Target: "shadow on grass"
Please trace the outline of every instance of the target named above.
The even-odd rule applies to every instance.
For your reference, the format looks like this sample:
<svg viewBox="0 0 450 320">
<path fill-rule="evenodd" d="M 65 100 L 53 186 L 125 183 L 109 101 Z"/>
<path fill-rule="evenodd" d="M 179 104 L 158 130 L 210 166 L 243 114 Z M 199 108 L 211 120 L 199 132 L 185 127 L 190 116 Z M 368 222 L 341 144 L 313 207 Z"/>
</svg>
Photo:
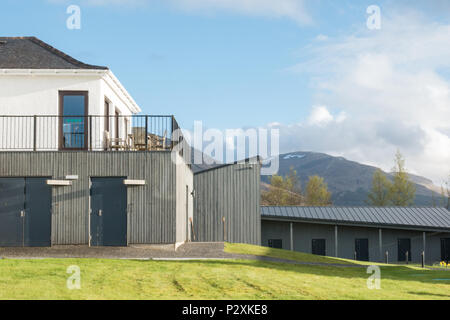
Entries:
<svg viewBox="0 0 450 320">
<path fill-rule="evenodd" d="M 162 261 L 168 263 L 201 264 L 219 268 L 222 266 L 240 266 L 253 267 L 271 270 L 275 270 L 287 272 L 298 272 L 304 274 L 319 276 L 324 276 L 337 277 L 347 279 L 353 279 L 357 278 L 365 280 L 371 275 L 367 273 L 365 265 L 360 268 L 329 265 L 305 265 L 257 260 L 193 260 L 189 261 Z M 445 275 L 446 271 L 424 270 L 417 270 L 404 266 L 381 266 L 381 278 L 397 281 L 410 281 L 429 284 L 434 284 L 443 283 L 432 279 L 440 278 Z M 141 263 L 157 262 L 155 261 L 138 261 Z M 443 295 L 441 296 L 450 298 L 450 295 Z M 429 294 L 422 291 L 422 295 Z M 418 279 L 418 275 L 424 276 Z"/>
<path fill-rule="evenodd" d="M 297 251 L 293 251 L 282 249 L 265 247 L 246 244 L 241 244 L 225 243 L 225 252 L 232 254 L 248 255 L 259 256 L 266 258 L 270 257 L 276 259 L 287 260 L 312 263 L 318 264 L 322 263 L 327 264 L 332 264 L 336 265 L 340 264 L 345 265 L 357 265 L 359 264 L 349 260 L 343 260 L 338 258 L 326 256 L 316 255 L 306 253 Z"/>
<path fill-rule="evenodd" d="M 427 292 L 414 292 L 410 291 L 406 293 L 420 296 L 433 296 L 437 297 L 450 298 L 450 295 L 438 294 Z"/>
</svg>

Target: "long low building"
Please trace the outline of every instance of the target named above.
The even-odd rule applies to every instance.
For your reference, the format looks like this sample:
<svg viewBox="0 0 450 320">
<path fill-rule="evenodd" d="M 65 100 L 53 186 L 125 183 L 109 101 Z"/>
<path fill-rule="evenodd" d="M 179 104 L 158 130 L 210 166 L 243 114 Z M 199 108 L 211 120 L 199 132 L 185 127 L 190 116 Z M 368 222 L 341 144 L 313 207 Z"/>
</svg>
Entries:
<svg viewBox="0 0 450 320">
<path fill-rule="evenodd" d="M 450 212 L 444 208 L 364 207 L 274 207 L 267 206 L 261 207 L 262 245 L 271 247 L 329 256 L 366 261 L 392 262 L 393 263 L 410 261 L 414 263 L 421 263 L 423 254 L 427 263 L 446 260 L 450 260 Z"/>
</svg>

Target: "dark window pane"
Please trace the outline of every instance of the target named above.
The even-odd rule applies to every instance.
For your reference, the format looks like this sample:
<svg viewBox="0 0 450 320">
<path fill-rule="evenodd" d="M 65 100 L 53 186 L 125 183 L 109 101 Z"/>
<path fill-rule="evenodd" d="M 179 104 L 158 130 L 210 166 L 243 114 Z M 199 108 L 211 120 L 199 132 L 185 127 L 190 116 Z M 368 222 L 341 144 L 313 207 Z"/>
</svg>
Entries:
<svg viewBox="0 0 450 320">
<path fill-rule="evenodd" d="M 83 95 L 65 95 L 63 98 L 63 115 L 66 116 L 84 116 L 85 114 L 85 96 Z"/>
<path fill-rule="evenodd" d="M 272 248 L 275 248 L 282 249 L 282 239 L 269 239 L 268 242 L 268 246 Z"/>
<path fill-rule="evenodd" d="M 63 129 L 62 127 L 63 135 L 63 147 L 66 148 L 81 149 L 85 147 L 85 136 L 86 132 L 85 123 L 85 95 L 64 95 L 63 98 Z"/>
</svg>

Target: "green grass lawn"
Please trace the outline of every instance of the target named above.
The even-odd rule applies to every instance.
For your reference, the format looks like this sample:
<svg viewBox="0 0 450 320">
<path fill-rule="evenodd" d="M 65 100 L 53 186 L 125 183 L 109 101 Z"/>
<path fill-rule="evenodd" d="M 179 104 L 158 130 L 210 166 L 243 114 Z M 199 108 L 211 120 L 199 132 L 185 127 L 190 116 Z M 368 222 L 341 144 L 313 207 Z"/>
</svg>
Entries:
<svg viewBox="0 0 450 320">
<path fill-rule="evenodd" d="M 354 264 L 360 264 L 352 260 L 343 259 L 309 254 L 300 252 L 294 252 L 286 250 L 272 248 L 260 246 L 245 244 L 225 243 L 225 252 L 232 253 L 252 255 L 260 256 L 264 256 L 281 259 L 298 261 L 303 262 L 316 263 L 339 264 L 351 265 Z"/>
<path fill-rule="evenodd" d="M 442 270 L 422 270 L 416 267 L 400 266 L 381 266 L 381 290 L 369 290 L 366 285 L 368 275 L 365 268 L 355 268 L 328 266 L 295 265 L 256 261 L 232 260 L 200 261 L 148 261 L 126 260 L 69 259 L 18 260 L 2 259 L 0 263 L 0 299 L 450 299 L 450 280 L 442 281 L 433 279 L 450 279 L 450 272 Z M 69 265 L 78 265 L 81 269 L 81 290 L 67 290 L 66 281 L 69 276 L 66 272 Z M 315 256 L 294 254 L 295 259 L 317 261 Z M 227 246 L 227 250 L 239 251 L 237 247 Z M 333 258 L 319 257 L 325 260 L 335 262 Z M 290 251 L 276 254 L 288 255 Z M 253 250 L 264 250 L 264 248 L 253 248 Z"/>
</svg>

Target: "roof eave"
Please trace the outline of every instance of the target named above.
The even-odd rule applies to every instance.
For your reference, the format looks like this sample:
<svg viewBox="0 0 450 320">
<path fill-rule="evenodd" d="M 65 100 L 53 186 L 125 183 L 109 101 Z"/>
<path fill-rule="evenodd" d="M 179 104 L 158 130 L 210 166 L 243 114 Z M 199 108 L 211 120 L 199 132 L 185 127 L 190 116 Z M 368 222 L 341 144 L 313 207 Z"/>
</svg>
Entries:
<svg viewBox="0 0 450 320">
<path fill-rule="evenodd" d="M 110 81 L 120 90 L 125 97 L 129 103 L 131 107 L 131 111 L 135 114 L 142 112 L 142 110 L 133 98 L 121 83 L 111 70 L 104 70 L 106 71 L 104 77 L 105 78 L 106 76 L 106 81 L 108 84 L 108 76 Z"/>
<path fill-rule="evenodd" d="M 23 69 L 13 68 L 15 69 L 7 68 L 0 68 L 0 75 L 9 75 L 7 76 L 16 75 L 34 75 L 32 74 L 41 75 L 81 75 L 83 76 L 90 75 L 94 76 L 103 75 L 110 70 L 106 69 Z"/>
<path fill-rule="evenodd" d="M 439 232 L 450 233 L 450 228 L 441 227 L 423 226 L 404 225 L 386 224 L 372 223 L 358 222 L 331 220 L 314 219 L 295 217 L 285 217 L 270 215 L 261 215 L 261 220 L 271 221 L 292 222 L 313 223 L 329 225 L 345 226 L 362 227 L 393 229 L 405 230 L 418 231 L 435 232 Z"/>
</svg>

